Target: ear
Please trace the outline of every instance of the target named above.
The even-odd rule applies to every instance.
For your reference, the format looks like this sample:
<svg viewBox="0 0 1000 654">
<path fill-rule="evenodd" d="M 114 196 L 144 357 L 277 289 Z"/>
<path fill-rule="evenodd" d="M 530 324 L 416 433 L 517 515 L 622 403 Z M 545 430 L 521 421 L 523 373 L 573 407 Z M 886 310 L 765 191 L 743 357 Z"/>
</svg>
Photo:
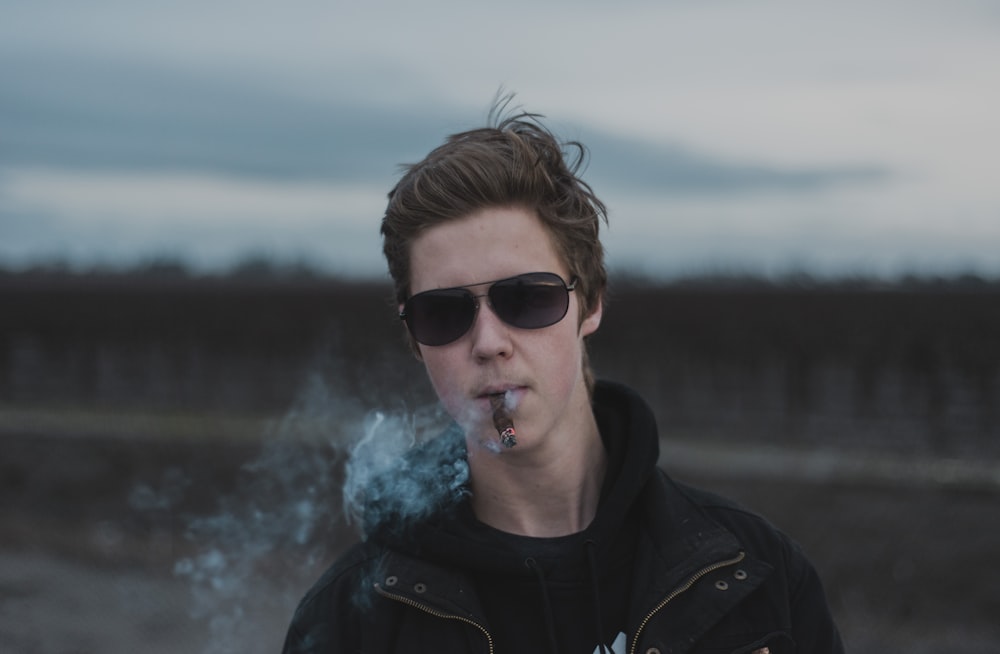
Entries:
<svg viewBox="0 0 1000 654">
<path fill-rule="evenodd" d="M 580 324 L 579 332 L 582 337 L 588 336 L 596 332 L 601 322 L 603 311 L 603 293 L 597 297 L 594 307 L 589 314 L 584 317 Z"/>
</svg>

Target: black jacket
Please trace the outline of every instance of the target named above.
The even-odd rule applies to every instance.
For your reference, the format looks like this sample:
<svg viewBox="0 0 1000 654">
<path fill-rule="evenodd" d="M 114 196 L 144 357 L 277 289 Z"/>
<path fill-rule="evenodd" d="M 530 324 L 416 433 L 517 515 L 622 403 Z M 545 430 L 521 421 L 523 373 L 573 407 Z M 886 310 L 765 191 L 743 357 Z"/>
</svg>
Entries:
<svg viewBox="0 0 1000 654">
<path fill-rule="evenodd" d="M 771 652 L 835 653 L 843 650 L 817 575 L 798 547 L 763 519 L 722 498 L 678 484 L 657 468 L 658 436 L 652 414 L 639 397 L 625 387 L 599 382 L 594 394 L 594 410 L 610 458 L 597 517 L 582 533 L 559 539 L 530 539 L 503 534 L 477 522 L 461 495 L 410 525 L 396 517 L 367 525 L 368 537 L 333 564 L 299 604 L 286 639 L 284 654 L 340 652 L 554 652 L 590 654 L 598 643 L 615 644 L 615 653 L 630 652 Z"/>
</svg>

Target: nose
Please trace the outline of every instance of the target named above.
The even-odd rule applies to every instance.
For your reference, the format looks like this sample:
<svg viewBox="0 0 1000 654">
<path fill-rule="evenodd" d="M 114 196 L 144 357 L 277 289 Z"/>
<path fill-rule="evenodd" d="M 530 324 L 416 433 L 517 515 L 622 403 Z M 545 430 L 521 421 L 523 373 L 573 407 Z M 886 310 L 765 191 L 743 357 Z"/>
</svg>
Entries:
<svg viewBox="0 0 1000 654">
<path fill-rule="evenodd" d="M 493 310 L 488 300 L 481 296 L 477 298 L 478 308 L 470 333 L 473 354 L 479 360 L 489 360 L 497 357 L 506 358 L 513 353 L 513 344 L 511 338 L 510 327 L 499 318 Z"/>
</svg>

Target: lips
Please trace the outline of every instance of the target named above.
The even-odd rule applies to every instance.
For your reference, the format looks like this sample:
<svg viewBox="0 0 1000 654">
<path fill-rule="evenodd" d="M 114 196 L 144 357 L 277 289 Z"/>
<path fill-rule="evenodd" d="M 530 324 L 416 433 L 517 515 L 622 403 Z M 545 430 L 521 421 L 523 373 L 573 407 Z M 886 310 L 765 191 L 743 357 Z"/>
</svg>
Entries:
<svg viewBox="0 0 1000 654">
<path fill-rule="evenodd" d="M 476 396 L 480 398 L 488 398 L 492 396 L 505 394 L 509 391 L 514 392 L 517 387 L 513 386 L 505 386 L 501 387 L 491 387 L 484 390 Z"/>
<path fill-rule="evenodd" d="M 476 395 L 477 403 L 481 403 L 487 409 L 489 409 L 492 396 L 505 395 L 509 406 L 515 407 L 519 404 L 527 386 L 513 384 L 515 385 L 492 385 L 485 388 Z"/>
<path fill-rule="evenodd" d="M 476 396 L 478 398 L 488 398 L 492 395 L 502 395 L 506 393 L 516 393 L 525 387 L 515 384 L 506 384 L 508 385 L 494 386 L 488 386 L 479 392 Z"/>
</svg>

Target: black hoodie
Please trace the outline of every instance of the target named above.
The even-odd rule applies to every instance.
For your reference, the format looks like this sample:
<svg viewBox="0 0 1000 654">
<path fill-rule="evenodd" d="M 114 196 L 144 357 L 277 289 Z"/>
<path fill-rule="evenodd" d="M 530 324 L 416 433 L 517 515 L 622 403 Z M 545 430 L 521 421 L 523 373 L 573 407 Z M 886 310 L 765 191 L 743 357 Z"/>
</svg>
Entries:
<svg viewBox="0 0 1000 654">
<path fill-rule="evenodd" d="M 667 651 L 803 651 L 840 652 L 840 644 L 817 579 L 796 546 L 762 520 L 721 499 L 675 485 L 656 468 L 659 435 L 650 410 L 638 396 L 625 387 L 599 381 L 593 395 L 594 412 L 609 460 L 597 514 L 583 532 L 556 538 L 532 538 L 503 533 L 476 520 L 462 486 L 437 497 L 430 512 L 413 517 L 382 505 L 368 510 L 367 539 L 342 557 L 307 594 L 297 611 L 286 640 L 284 653 L 325 652 L 537 652 L 589 654 L 614 644 L 616 654 L 628 647 Z M 431 481 L 462 467 L 466 453 L 461 435 L 453 431 L 411 454 L 391 473 Z M 797 639 L 807 649 L 792 650 Z M 377 488 L 372 496 L 385 498 Z"/>
</svg>

